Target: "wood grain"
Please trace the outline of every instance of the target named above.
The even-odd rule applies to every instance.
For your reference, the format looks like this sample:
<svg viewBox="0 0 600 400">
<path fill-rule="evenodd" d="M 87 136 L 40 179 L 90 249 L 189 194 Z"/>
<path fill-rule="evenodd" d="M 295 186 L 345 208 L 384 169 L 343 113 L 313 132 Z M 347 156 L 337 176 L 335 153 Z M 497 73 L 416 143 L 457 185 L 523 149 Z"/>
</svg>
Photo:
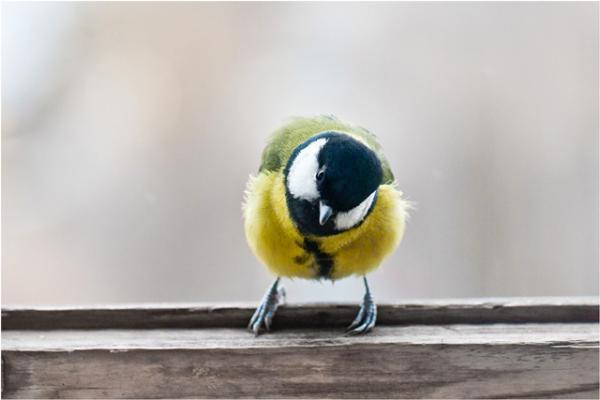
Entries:
<svg viewBox="0 0 600 400">
<path fill-rule="evenodd" d="M 381 323 L 371 334 L 360 337 L 344 337 L 341 330 L 354 316 L 357 307 L 348 305 L 318 305 L 286 306 L 278 313 L 273 332 L 256 338 L 244 329 L 253 307 L 238 305 L 208 306 L 135 306 L 80 308 L 11 308 L 2 310 L 2 397 L 10 398 L 599 398 L 599 349 L 598 300 L 593 298 L 565 299 L 491 299 L 425 302 L 381 306 Z"/>
<path fill-rule="evenodd" d="M 141 305 L 78 307 L 3 307 L 2 312 L 2 329 L 37 330 L 62 329 L 143 329 L 170 328 L 200 328 L 221 327 L 242 328 L 246 326 L 256 306 L 246 304 L 230 305 Z M 412 302 L 396 304 L 379 304 L 378 309 L 378 325 L 425 324 L 532 322 L 598 322 L 599 314 L 598 299 L 593 297 L 576 297 L 572 298 L 548 298 L 460 299 Z M 358 308 L 356 304 L 292 304 L 281 307 L 274 322 L 276 328 L 310 328 L 344 327 L 353 319 Z"/>
<path fill-rule="evenodd" d="M 169 398 L 254 397 L 377 398 L 442 398 L 585 397 L 598 395 L 598 325 L 589 324 L 507 324 L 383 327 L 366 337 L 343 337 L 338 330 L 289 330 L 254 338 L 248 333 L 235 329 L 92 331 L 7 331 L 3 339 L 6 374 L 4 398 Z"/>
</svg>

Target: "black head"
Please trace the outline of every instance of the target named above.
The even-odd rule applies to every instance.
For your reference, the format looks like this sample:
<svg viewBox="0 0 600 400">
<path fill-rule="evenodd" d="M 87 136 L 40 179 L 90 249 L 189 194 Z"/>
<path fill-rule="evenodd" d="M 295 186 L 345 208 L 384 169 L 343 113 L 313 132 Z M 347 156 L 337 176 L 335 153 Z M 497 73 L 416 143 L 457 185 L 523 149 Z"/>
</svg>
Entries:
<svg viewBox="0 0 600 400">
<path fill-rule="evenodd" d="M 376 154 L 363 144 L 347 135 L 336 135 L 331 137 L 323 147 L 318 155 L 319 171 L 317 175 L 317 185 L 322 201 L 336 211 L 347 211 L 357 206 L 376 190 L 381 183 L 383 175 L 381 164 Z"/>
<path fill-rule="evenodd" d="M 331 235 L 354 227 L 360 224 L 376 203 L 376 192 L 383 179 L 383 173 L 380 161 L 376 154 L 364 144 L 348 135 L 332 132 L 326 132 L 312 138 L 295 149 L 285 170 L 286 180 L 287 203 L 292 217 L 301 232 L 314 235 Z"/>
</svg>

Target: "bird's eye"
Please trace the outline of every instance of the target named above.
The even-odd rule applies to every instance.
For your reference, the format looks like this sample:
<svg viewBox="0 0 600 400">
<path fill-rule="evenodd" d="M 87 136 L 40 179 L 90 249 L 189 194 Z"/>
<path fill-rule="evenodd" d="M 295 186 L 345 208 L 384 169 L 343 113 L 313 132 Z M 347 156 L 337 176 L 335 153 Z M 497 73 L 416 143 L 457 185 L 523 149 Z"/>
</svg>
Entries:
<svg viewBox="0 0 600 400">
<path fill-rule="evenodd" d="M 316 177 L 317 181 L 319 181 L 319 182 L 323 180 L 324 176 L 324 170 L 321 170 L 317 172 Z"/>
</svg>

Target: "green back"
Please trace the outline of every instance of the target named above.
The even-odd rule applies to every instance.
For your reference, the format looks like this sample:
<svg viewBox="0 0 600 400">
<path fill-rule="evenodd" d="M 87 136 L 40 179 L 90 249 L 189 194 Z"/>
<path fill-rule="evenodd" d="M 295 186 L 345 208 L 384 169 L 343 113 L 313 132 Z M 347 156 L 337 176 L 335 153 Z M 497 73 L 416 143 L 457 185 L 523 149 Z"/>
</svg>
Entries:
<svg viewBox="0 0 600 400">
<path fill-rule="evenodd" d="M 261 164 L 259 171 L 277 171 L 285 167 L 289 158 L 296 147 L 318 133 L 326 131 L 334 131 L 352 134 L 362 138 L 377 154 L 382 164 L 384 174 L 383 183 L 388 184 L 394 182 L 394 177 L 387 160 L 383 154 L 382 149 L 375 136 L 367 130 L 361 127 L 351 125 L 340 120 L 336 117 L 327 115 L 312 117 L 296 117 L 291 119 L 287 124 L 275 131 L 263 152 Z"/>
</svg>

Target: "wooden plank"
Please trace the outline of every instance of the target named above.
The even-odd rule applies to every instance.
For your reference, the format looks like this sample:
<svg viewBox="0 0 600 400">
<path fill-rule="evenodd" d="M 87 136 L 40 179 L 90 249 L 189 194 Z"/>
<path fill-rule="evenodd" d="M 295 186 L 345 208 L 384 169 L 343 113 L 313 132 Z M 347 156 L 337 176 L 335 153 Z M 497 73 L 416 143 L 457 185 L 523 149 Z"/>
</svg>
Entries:
<svg viewBox="0 0 600 400">
<path fill-rule="evenodd" d="M 255 305 L 180 305 L 176 306 L 166 305 L 83 307 L 69 307 L 55 308 L 5 307 L 2 311 L 2 330 L 91 329 L 112 329 L 201 328 L 220 327 L 241 328 L 245 326 L 253 312 Z M 379 326 L 406 324 L 506 323 L 537 322 L 598 322 L 599 311 L 598 298 L 592 297 L 566 298 L 463 299 L 411 302 L 400 304 L 379 304 L 378 322 Z M 353 318 L 358 309 L 356 304 L 326 304 L 292 305 L 280 307 L 274 322 L 275 328 L 321 328 L 346 326 Z"/>
<path fill-rule="evenodd" d="M 239 348 L 259 350 L 274 347 L 331 346 L 350 346 L 356 344 L 460 345 L 473 344 L 499 345 L 520 343 L 583 346 L 595 346 L 598 341 L 598 325 L 591 323 L 575 323 L 571 324 L 531 324 L 439 325 L 380 326 L 371 333 L 363 336 L 344 336 L 342 329 L 287 329 L 276 331 L 256 337 L 246 330 L 227 328 L 193 329 L 111 330 L 95 330 L 5 331 L 2 335 L 2 350 L 7 351 L 48 351 L 103 350 L 120 351 L 136 349 L 149 349 L 153 350 L 180 349 L 196 350 L 220 348 Z"/>
<path fill-rule="evenodd" d="M 254 307 L 246 305 L 166 305 L 77 308 L 6 308 L 2 310 L 2 360 L 3 396 L 7 398 L 237 398 L 241 397 L 328 398 L 508 398 L 521 397 L 568 398 L 598 398 L 598 341 L 598 298 L 539 298 L 535 299 L 491 299 L 415 302 L 380 306 L 379 324 L 375 331 L 364 337 L 342 337 L 342 329 L 354 316 L 357 305 L 289 305 L 281 308 L 275 320 L 273 333 L 256 338 L 244 329 Z"/>
<path fill-rule="evenodd" d="M 519 324 L 381 326 L 370 335 L 359 337 L 343 337 L 338 329 L 285 329 L 255 338 L 244 330 L 230 328 L 204 329 L 3 331 L 4 398 L 224 398 L 256 397 L 305 398 L 507 398 L 541 397 L 598 398 L 598 323 L 530 323 Z"/>
</svg>

